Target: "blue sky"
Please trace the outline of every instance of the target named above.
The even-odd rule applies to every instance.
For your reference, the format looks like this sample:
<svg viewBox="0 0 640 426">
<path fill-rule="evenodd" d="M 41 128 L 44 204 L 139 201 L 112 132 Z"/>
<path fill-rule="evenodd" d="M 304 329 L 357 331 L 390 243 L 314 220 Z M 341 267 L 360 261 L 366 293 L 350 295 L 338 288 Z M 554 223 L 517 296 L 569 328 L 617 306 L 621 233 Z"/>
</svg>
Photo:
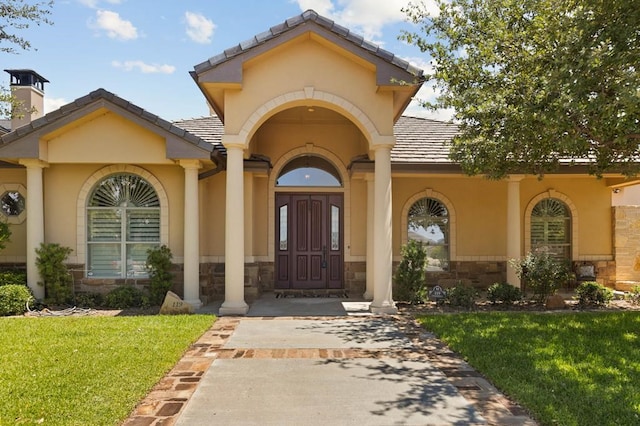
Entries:
<svg viewBox="0 0 640 426">
<path fill-rule="evenodd" d="M 311 9 L 355 31 L 388 50 L 422 68 L 428 68 L 429 59 L 415 47 L 396 40 L 402 29 L 414 30 L 400 10 L 409 0 L 200 0 L 55 0 L 51 18 L 53 26 L 33 26 L 17 33 L 30 41 L 36 50 L 22 51 L 15 55 L 2 53 L 2 69 L 31 68 L 52 82 L 45 86 L 45 113 L 99 88 L 104 88 L 168 120 L 206 116 L 208 111 L 204 98 L 188 73 L 197 64 L 307 9 Z M 444 119 L 450 118 L 446 112 L 429 113 L 415 104 L 407 111 L 410 115 Z M 426 86 L 418 95 L 423 98 L 433 96 L 433 90 Z M 9 81 L 8 74 L 4 73 L 0 83 L 6 87 Z"/>
</svg>

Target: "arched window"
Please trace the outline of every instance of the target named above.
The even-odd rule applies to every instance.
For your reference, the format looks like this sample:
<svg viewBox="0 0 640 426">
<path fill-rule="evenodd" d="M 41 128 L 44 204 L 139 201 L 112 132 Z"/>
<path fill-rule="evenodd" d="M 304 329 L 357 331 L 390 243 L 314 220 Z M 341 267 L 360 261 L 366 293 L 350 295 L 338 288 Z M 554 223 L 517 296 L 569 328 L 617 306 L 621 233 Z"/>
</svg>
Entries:
<svg viewBox="0 0 640 426">
<path fill-rule="evenodd" d="M 321 157 L 309 155 L 305 155 L 292 160 L 283 167 L 276 182 L 276 186 L 299 186 L 342 187 L 340 175 L 334 166 L 329 162 Z"/>
<path fill-rule="evenodd" d="M 122 173 L 109 176 L 98 182 L 88 199 L 87 212 L 87 249 L 88 257 L 87 270 L 90 277 L 118 278 L 131 277 L 146 277 L 147 273 L 145 266 L 148 249 L 160 245 L 160 204 L 158 196 L 152 185 L 140 176 L 128 173 Z"/>
<path fill-rule="evenodd" d="M 426 246 L 427 252 L 427 271 L 440 271 L 449 269 L 449 234 L 449 213 L 444 204 L 437 200 L 432 198 L 422 198 L 415 202 L 408 211 L 408 239 L 415 240 L 423 242 Z"/>
<path fill-rule="evenodd" d="M 546 252 L 558 258 L 571 260 L 571 215 L 568 206 L 563 202 L 555 198 L 546 198 L 537 203 L 534 207 L 531 213 L 531 249 L 535 252 Z"/>
</svg>

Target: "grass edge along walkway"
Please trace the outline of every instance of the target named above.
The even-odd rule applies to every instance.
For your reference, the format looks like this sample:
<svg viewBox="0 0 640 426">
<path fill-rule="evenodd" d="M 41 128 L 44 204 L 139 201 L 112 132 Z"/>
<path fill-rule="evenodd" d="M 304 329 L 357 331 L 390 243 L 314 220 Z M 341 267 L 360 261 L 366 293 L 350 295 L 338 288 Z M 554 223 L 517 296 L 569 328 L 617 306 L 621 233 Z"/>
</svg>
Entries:
<svg viewBox="0 0 640 426">
<path fill-rule="evenodd" d="M 0 377 L 0 424 L 95 425 L 114 425 L 126 419 L 135 406 L 174 365 L 191 345 L 214 323 L 216 317 L 209 315 L 106 317 L 20 318 L 0 318 L 0 363 L 2 370 Z"/>
<path fill-rule="evenodd" d="M 551 314 L 547 313 L 505 313 L 493 312 L 419 316 L 418 321 L 426 329 L 434 333 L 503 392 L 526 408 L 542 425 L 607 425 L 640 424 L 640 312 L 595 312 Z"/>
</svg>

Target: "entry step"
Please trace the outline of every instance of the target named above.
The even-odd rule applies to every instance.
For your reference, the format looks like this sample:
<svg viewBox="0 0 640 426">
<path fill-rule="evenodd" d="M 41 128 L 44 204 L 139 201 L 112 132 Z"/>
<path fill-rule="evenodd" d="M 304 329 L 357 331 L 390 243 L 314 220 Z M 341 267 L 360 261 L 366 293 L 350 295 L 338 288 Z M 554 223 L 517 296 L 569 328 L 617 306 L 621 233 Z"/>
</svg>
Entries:
<svg viewBox="0 0 640 426">
<path fill-rule="evenodd" d="M 348 298 L 348 294 L 346 290 L 342 289 L 275 289 L 274 291 L 276 298 L 294 298 L 299 297 L 320 298 L 324 297 L 333 298 Z"/>
</svg>

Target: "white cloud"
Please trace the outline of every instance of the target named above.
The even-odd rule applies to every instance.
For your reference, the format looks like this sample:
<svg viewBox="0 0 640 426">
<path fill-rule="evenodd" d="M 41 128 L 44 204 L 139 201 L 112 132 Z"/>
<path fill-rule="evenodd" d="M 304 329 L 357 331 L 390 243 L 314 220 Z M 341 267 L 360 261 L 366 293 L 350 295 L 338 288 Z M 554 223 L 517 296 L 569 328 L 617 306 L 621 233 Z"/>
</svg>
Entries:
<svg viewBox="0 0 640 426">
<path fill-rule="evenodd" d="M 186 27 L 186 32 L 190 39 L 197 43 L 206 44 L 210 43 L 216 26 L 213 22 L 201 14 L 188 11 L 185 13 Z"/>
<path fill-rule="evenodd" d="M 409 4 L 411 0 L 389 0 L 372 2 L 371 0 L 295 0 L 301 10 L 313 9 L 321 15 L 331 19 L 344 26 L 362 34 L 366 40 L 374 40 L 382 36 L 382 27 L 404 21 L 407 16 L 400 10 Z M 431 15 L 439 12 L 433 0 L 425 0 L 425 8 Z"/>
<path fill-rule="evenodd" d="M 54 98 L 46 97 L 45 95 L 44 101 L 44 105 L 43 109 L 45 114 L 54 111 L 58 109 L 69 102 L 66 99 L 62 98 Z"/>
<path fill-rule="evenodd" d="M 121 40 L 132 40 L 138 38 L 138 32 L 135 26 L 129 21 L 122 19 L 118 13 L 106 10 L 98 10 L 96 13 L 96 19 L 95 26 L 99 29 L 105 31 L 108 37 Z"/>
<path fill-rule="evenodd" d="M 164 74 L 171 74 L 175 72 L 175 66 L 164 64 L 148 64 L 139 60 L 134 61 L 126 61 L 122 62 L 118 61 L 112 61 L 111 65 L 116 68 L 121 69 L 125 71 L 130 71 L 137 70 L 145 74 L 157 73 Z"/>
</svg>

